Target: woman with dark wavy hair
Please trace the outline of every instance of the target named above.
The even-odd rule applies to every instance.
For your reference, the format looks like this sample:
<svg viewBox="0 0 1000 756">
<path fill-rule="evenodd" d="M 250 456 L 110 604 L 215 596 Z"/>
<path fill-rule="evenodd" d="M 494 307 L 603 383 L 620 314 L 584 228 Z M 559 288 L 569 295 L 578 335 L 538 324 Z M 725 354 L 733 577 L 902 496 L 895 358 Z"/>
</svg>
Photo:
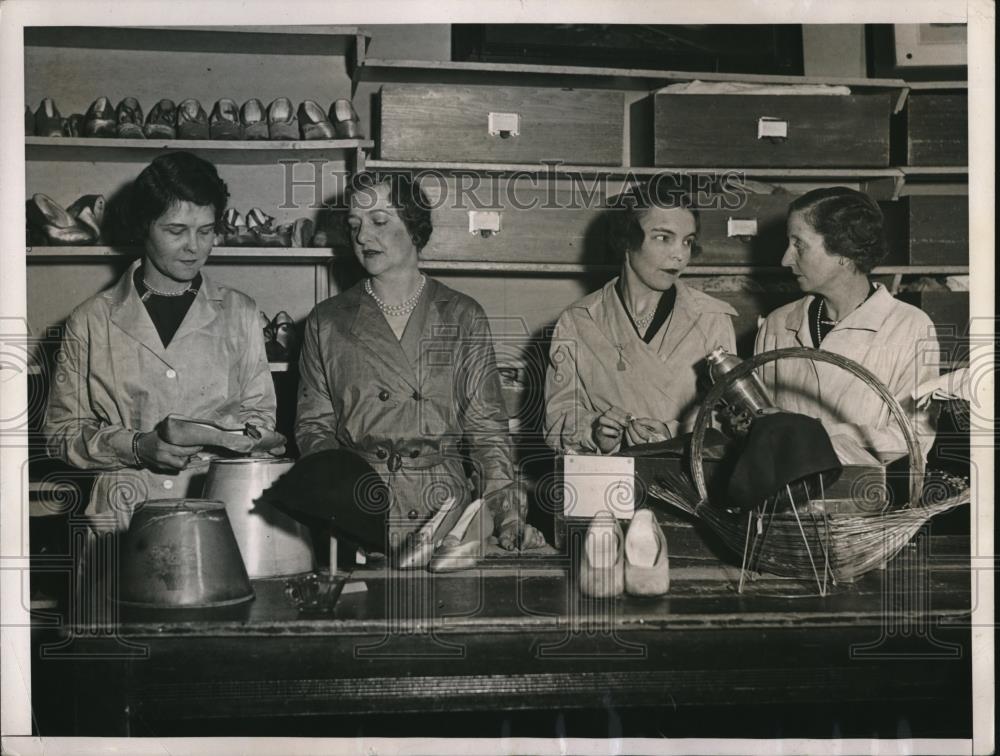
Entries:
<svg viewBox="0 0 1000 756">
<path fill-rule="evenodd" d="M 938 375 L 939 347 L 932 322 L 924 312 L 893 297 L 885 287 L 870 280 L 870 272 L 887 254 L 881 209 L 868 195 L 842 186 L 812 190 L 790 203 L 787 225 L 788 245 L 781 264 L 791 270 L 806 297 L 771 312 L 758 330 L 755 352 L 798 346 L 820 348 L 854 360 L 870 370 L 890 389 L 914 423 L 925 456 L 934 440 L 935 426 L 931 413 L 916 410 L 913 393 L 916 386 Z M 876 452 L 906 452 L 903 436 L 882 399 L 857 378 L 836 366 L 799 359 L 787 359 L 766 365 L 759 370 L 777 405 L 783 409 L 821 418 L 842 457 L 855 444 Z"/>
<path fill-rule="evenodd" d="M 406 173 L 355 175 L 347 194 L 347 229 L 357 258 L 366 275 L 358 284 L 316 306 L 307 319 L 300 363 L 300 382 L 295 433 L 302 454 L 340 447 L 362 456 L 377 470 L 390 488 L 389 537 L 397 537 L 420 528 L 450 497 L 457 501 L 438 531 L 445 534 L 472 499 L 465 467 L 471 463 L 477 496 L 482 498 L 501 548 L 542 546 L 542 534 L 522 522 L 522 504 L 514 478 L 506 414 L 487 316 L 477 301 L 420 273 L 419 254 L 432 233 L 431 210 L 419 183 Z"/>
<path fill-rule="evenodd" d="M 262 433 L 253 451 L 280 453 L 285 439 L 275 431 L 276 402 L 255 301 L 244 293 L 215 282 L 201 272 L 212 251 L 216 226 L 229 194 L 214 165 L 188 152 L 172 152 L 157 157 L 140 173 L 131 186 L 127 220 L 133 241 L 143 251 L 114 286 L 79 305 L 67 319 L 61 355 L 51 387 L 44 430 L 50 455 L 79 468 L 98 471 L 86 512 L 95 531 L 126 530 L 135 505 L 147 499 L 197 497 L 208 463 L 200 448 L 167 443 L 156 430 L 157 424 L 172 413 L 237 427 L 252 422 Z"/>
<path fill-rule="evenodd" d="M 553 333 L 546 383 L 545 438 L 555 450 L 577 453 L 611 454 L 625 447 L 660 441 L 691 431 L 699 406 L 699 368 L 707 354 L 720 345 L 735 353 L 735 340 L 732 318 L 737 314 L 730 305 L 682 282 L 680 277 L 697 251 L 698 213 L 682 186 L 671 180 L 660 180 L 634 187 L 620 198 L 622 207 L 610 211 L 609 244 L 621 266 L 620 275 L 563 311 Z"/>
</svg>

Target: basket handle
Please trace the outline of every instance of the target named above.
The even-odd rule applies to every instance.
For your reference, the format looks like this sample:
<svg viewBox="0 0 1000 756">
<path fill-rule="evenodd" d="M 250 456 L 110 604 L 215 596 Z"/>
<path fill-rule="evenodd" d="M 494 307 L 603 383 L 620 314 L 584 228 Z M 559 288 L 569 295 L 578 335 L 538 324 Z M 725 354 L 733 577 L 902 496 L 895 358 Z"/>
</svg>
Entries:
<svg viewBox="0 0 1000 756">
<path fill-rule="evenodd" d="M 723 394 L 735 380 L 748 375 L 759 366 L 785 358 L 804 358 L 836 365 L 852 373 L 880 395 L 889 407 L 890 412 L 901 428 L 908 448 L 910 459 L 910 504 L 917 505 L 921 498 L 923 483 L 924 464 L 914 430 L 897 400 L 874 374 L 853 360 L 831 352 L 807 347 L 790 347 L 760 353 L 746 360 L 725 374 L 709 389 L 696 418 L 691 443 L 691 472 L 701 501 L 708 500 L 702 459 L 707 421 Z"/>
</svg>

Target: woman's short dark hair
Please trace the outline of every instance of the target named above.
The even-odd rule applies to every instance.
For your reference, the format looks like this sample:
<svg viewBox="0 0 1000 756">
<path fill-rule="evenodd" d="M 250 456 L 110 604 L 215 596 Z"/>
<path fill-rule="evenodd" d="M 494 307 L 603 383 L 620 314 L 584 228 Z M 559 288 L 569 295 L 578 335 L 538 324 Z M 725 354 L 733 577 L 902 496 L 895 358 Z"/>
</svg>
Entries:
<svg viewBox="0 0 1000 756">
<path fill-rule="evenodd" d="M 140 173 L 131 186 L 129 204 L 129 224 L 133 242 L 140 243 L 145 240 L 151 224 L 176 203 L 186 201 L 199 206 L 212 206 L 216 223 L 220 221 L 225 210 L 229 194 L 226 183 L 219 177 L 216 167 L 211 163 L 189 152 L 170 152 L 157 157 Z"/>
<path fill-rule="evenodd" d="M 418 180 L 407 171 L 389 172 L 364 171 L 354 175 L 345 192 L 345 200 L 348 207 L 355 196 L 367 198 L 363 202 L 370 204 L 374 202 L 373 187 L 384 184 L 389 187 L 389 202 L 392 207 L 396 208 L 417 250 L 422 250 L 430 238 L 433 230 L 431 215 L 431 205 Z"/>
<path fill-rule="evenodd" d="M 876 202 L 865 193 L 845 187 L 829 187 L 810 191 L 795 199 L 789 206 L 789 213 L 801 211 L 810 225 L 823 239 L 826 250 L 831 254 L 851 259 L 860 272 L 867 274 L 886 257 L 888 250 L 883 225 L 883 215 Z"/>
<path fill-rule="evenodd" d="M 680 209 L 688 210 L 694 217 L 696 235 L 700 229 L 700 219 L 698 209 L 686 184 L 673 176 L 654 176 L 649 182 L 632 186 L 616 198 L 608 219 L 608 246 L 614 259 L 619 262 L 623 260 L 626 253 L 640 248 L 644 240 L 644 233 L 640 223 L 646 212 L 651 208 Z M 692 257 L 701 252 L 696 239 L 692 247 Z"/>
</svg>

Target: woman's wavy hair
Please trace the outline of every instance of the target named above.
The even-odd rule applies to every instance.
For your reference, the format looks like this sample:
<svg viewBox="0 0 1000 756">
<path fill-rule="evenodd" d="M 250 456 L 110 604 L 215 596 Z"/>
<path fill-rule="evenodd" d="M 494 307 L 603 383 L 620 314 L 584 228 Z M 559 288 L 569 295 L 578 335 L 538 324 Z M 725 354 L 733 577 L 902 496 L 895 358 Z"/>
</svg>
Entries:
<svg viewBox="0 0 1000 756">
<path fill-rule="evenodd" d="M 700 218 L 698 208 L 686 182 L 674 176 L 654 176 L 649 182 L 632 186 L 616 198 L 608 220 L 608 247 L 614 260 L 619 263 L 623 261 L 626 253 L 638 249 L 644 241 L 644 233 L 639 221 L 650 208 L 686 209 L 694 216 L 696 238 L 692 248 L 692 258 L 702 251 L 697 241 L 697 235 L 700 231 Z"/>
<path fill-rule="evenodd" d="M 186 201 L 199 206 L 212 206 L 216 224 L 221 220 L 229 197 L 227 185 L 220 177 L 216 168 L 213 164 L 189 152 L 171 152 L 157 157 L 142 171 L 132 184 L 128 196 L 127 228 L 130 239 L 133 243 L 142 244 L 148 236 L 150 225 L 176 203 Z"/>
<path fill-rule="evenodd" d="M 884 229 L 884 220 L 882 212 L 875 201 L 866 194 L 846 187 L 829 187 L 810 191 L 795 199 L 789 206 L 789 214 L 800 210 L 809 224 L 823 239 L 825 248 L 830 254 L 850 259 L 861 273 L 867 274 L 886 257 L 888 250 Z"/>
<path fill-rule="evenodd" d="M 363 171 L 353 176 L 345 192 L 345 201 L 348 208 L 354 198 L 358 197 L 363 207 L 374 204 L 374 187 L 383 184 L 389 186 L 389 202 L 397 211 L 418 251 L 424 248 L 431 236 L 433 229 L 431 214 L 431 205 L 418 180 L 407 171 L 380 172 L 376 171 Z"/>
</svg>

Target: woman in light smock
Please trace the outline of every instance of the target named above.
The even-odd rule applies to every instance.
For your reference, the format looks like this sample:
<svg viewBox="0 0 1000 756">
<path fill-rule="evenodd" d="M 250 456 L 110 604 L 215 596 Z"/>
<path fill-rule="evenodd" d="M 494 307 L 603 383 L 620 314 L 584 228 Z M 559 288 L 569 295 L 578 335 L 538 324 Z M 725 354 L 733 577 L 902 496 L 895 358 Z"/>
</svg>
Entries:
<svg viewBox="0 0 1000 756">
<path fill-rule="evenodd" d="M 302 454 L 341 447 L 365 458 L 385 480 L 392 492 L 389 515 L 390 536 L 415 531 L 453 497 L 458 504 L 449 511 L 458 516 L 472 499 L 465 465 L 470 465 L 502 548 L 543 544 L 541 533 L 522 523 L 508 436 L 508 418 L 502 399 L 491 334 L 484 309 L 474 300 L 420 273 L 417 257 L 433 231 L 429 204 L 418 183 L 403 173 L 384 176 L 364 173 L 356 175 L 348 193 L 348 228 L 356 256 L 367 275 L 358 284 L 316 306 L 307 319 L 300 363 L 300 379 L 295 436 Z M 448 532 L 451 521 L 446 519 L 439 532 Z"/>
<path fill-rule="evenodd" d="M 200 271 L 211 253 L 217 223 L 225 209 L 229 192 L 212 164 L 187 152 L 161 155 L 140 173 L 131 188 L 129 221 L 134 242 L 143 247 L 143 256 L 131 264 L 116 285 L 81 304 L 69 316 L 49 398 L 44 430 L 49 454 L 79 468 L 98 471 L 86 513 L 94 530 L 115 531 L 126 529 L 135 505 L 145 500 L 197 496 L 209 462 L 199 456 L 200 448 L 166 443 L 155 429 L 171 413 L 236 427 L 251 423 L 261 432 L 253 451 L 283 451 L 284 439 L 274 431 L 276 402 L 254 299 L 211 280 Z"/>
<path fill-rule="evenodd" d="M 637 187 L 622 210 L 611 211 L 610 246 L 621 258 L 621 274 L 595 292 L 572 304 L 559 318 L 553 334 L 546 384 L 545 438 L 557 451 L 611 454 L 622 447 L 663 440 L 691 430 L 699 407 L 699 371 L 706 355 L 720 345 L 732 352 L 736 351 L 732 318 L 736 313 L 731 306 L 679 281 L 695 250 L 699 216 L 685 196 L 662 190 L 662 181 L 652 191 L 646 186 Z"/>
<path fill-rule="evenodd" d="M 788 246 L 781 264 L 790 268 L 806 296 L 769 314 L 759 329 L 755 347 L 757 353 L 788 347 L 816 347 L 852 359 L 871 371 L 897 399 L 912 422 L 925 457 L 935 438 L 933 411 L 917 409 L 913 396 L 915 387 L 938 375 L 939 347 L 934 326 L 924 311 L 895 299 L 884 286 L 871 282 L 868 274 L 887 253 L 882 214 L 877 204 L 864 193 L 842 187 L 817 189 L 800 196 L 790 205 L 788 217 Z M 882 399 L 855 376 L 836 366 L 802 359 L 785 359 L 762 366 L 759 372 L 777 407 L 821 419 L 843 461 L 848 461 L 856 447 L 884 453 L 906 453 L 905 439 Z"/>
</svg>

